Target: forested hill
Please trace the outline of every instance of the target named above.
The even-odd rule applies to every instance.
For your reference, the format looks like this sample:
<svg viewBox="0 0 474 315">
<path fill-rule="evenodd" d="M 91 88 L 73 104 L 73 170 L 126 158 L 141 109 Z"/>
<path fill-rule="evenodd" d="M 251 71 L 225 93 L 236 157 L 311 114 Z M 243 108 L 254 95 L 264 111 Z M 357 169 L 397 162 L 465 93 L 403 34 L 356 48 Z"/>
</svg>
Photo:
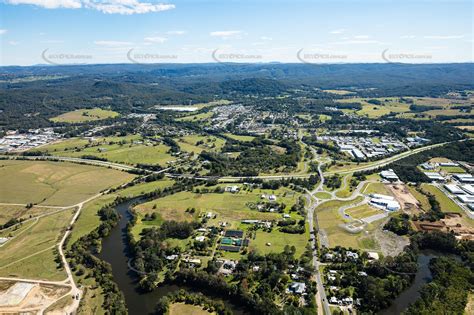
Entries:
<svg viewBox="0 0 474 315">
<path fill-rule="evenodd" d="M 393 93 L 395 89 L 405 88 L 405 93 L 417 94 L 417 90 L 422 90 L 425 95 L 427 89 L 449 88 L 464 89 L 474 87 L 474 63 L 442 64 L 390 64 L 386 63 L 370 64 L 328 64 L 314 65 L 297 63 L 287 64 L 278 63 L 256 64 L 231 64 L 209 63 L 207 64 L 160 64 L 148 65 L 126 64 L 83 65 L 61 66 L 44 66 L 18 67 L 14 66 L 0 67 L 0 80 L 4 81 L 14 77 L 46 75 L 109 77 L 121 77 L 128 82 L 135 83 L 152 82 L 167 79 L 176 80 L 190 84 L 200 82 L 204 79 L 211 82 L 216 82 L 249 78 L 261 78 L 277 80 L 296 86 L 302 84 L 312 85 L 322 88 L 349 87 L 385 89 L 384 94 Z"/>
</svg>

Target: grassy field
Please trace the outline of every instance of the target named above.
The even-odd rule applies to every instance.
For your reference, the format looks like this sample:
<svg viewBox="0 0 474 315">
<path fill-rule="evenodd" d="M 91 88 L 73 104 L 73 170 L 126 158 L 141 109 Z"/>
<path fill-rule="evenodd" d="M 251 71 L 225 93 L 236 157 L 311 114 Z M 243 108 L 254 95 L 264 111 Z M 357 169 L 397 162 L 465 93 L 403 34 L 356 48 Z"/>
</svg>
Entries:
<svg viewBox="0 0 474 315">
<path fill-rule="evenodd" d="M 57 263 L 54 260 L 53 248 L 55 247 L 71 218 L 73 213 L 70 209 L 61 212 L 41 218 L 29 228 L 18 234 L 4 245 L 0 249 L 0 275 L 7 276 L 14 276 L 39 279 L 60 280 L 65 278 L 64 270 L 58 269 Z"/>
<path fill-rule="evenodd" d="M 165 180 L 139 184 L 116 192 L 112 194 L 105 195 L 85 204 L 78 219 L 75 224 L 70 236 L 68 243 L 69 248 L 79 238 L 89 233 L 100 225 L 100 220 L 97 214 L 98 210 L 104 206 L 113 202 L 117 196 L 128 197 L 133 197 L 156 190 L 155 189 L 169 187 L 175 182 L 168 179 L 163 179 Z"/>
<path fill-rule="evenodd" d="M 90 121 L 103 120 L 103 119 L 112 118 L 119 116 L 119 113 L 110 110 L 106 110 L 98 108 L 91 109 L 81 109 L 65 113 L 50 119 L 51 121 L 55 122 L 78 123 Z"/>
<path fill-rule="evenodd" d="M 182 117 L 176 118 L 177 121 L 195 121 L 193 122 L 207 120 L 213 116 L 213 112 L 209 111 L 209 112 L 200 113 Z"/>
<path fill-rule="evenodd" d="M 168 315 L 185 315 L 183 314 L 190 315 L 206 315 L 215 314 L 214 312 L 212 313 L 205 310 L 201 307 L 182 303 L 174 303 L 170 305 Z"/>
<path fill-rule="evenodd" d="M 330 89 L 328 90 L 323 90 L 324 92 L 338 95 L 346 95 L 355 94 L 355 92 L 346 90 L 340 90 Z"/>
<path fill-rule="evenodd" d="M 346 175 L 342 180 L 343 180 L 342 188 L 338 189 L 335 194 L 337 197 L 342 198 L 346 198 L 352 195 L 352 191 L 350 185 L 350 181 L 352 177 L 352 175 L 348 174 L 350 175 Z"/>
<path fill-rule="evenodd" d="M 177 138 L 177 142 L 180 147 L 182 151 L 191 152 L 196 153 L 194 154 L 199 154 L 203 151 L 212 151 L 217 152 L 225 145 L 225 140 L 218 138 L 214 136 L 188 135 L 190 136 L 185 136 L 178 139 Z M 198 145 L 199 141 L 203 141 L 203 143 Z"/>
<path fill-rule="evenodd" d="M 52 208 L 48 208 L 36 207 L 28 208 L 24 206 L 8 205 L 0 205 L 0 225 L 4 224 L 11 219 L 25 219 L 49 212 L 56 210 Z"/>
<path fill-rule="evenodd" d="M 319 120 L 320 122 L 324 122 L 332 119 L 332 117 L 328 115 L 321 114 L 320 116 L 319 114 Z"/>
<path fill-rule="evenodd" d="M 283 233 L 275 229 L 271 233 L 265 232 L 260 230 L 256 232 L 256 238 L 250 240 L 249 247 L 250 250 L 254 250 L 260 253 L 265 254 L 273 252 L 274 253 L 279 253 L 283 251 L 286 245 L 295 246 L 296 250 L 295 257 L 300 257 L 303 253 L 308 242 L 309 238 L 309 234 L 308 225 L 306 227 L 306 233 L 302 234 L 293 234 Z M 267 243 L 272 244 L 267 247 Z"/>
<path fill-rule="evenodd" d="M 97 214 L 98 210 L 104 206 L 113 202 L 117 195 L 110 194 L 99 197 L 89 202 L 84 205 L 78 218 L 74 225 L 74 226 L 67 244 L 68 244 L 68 249 L 77 240 L 81 237 L 89 233 L 99 226 L 100 220 Z"/>
<path fill-rule="evenodd" d="M 240 141 L 249 142 L 255 139 L 255 137 L 253 136 L 243 135 L 239 135 L 228 133 L 225 134 L 225 135 L 230 138 Z"/>
<path fill-rule="evenodd" d="M 366 194 L 375 194 L 392 195 L 383 183 L 369 183 L 362 192 Z"/>
<path fill-rule="evenodd" d="M 440 204 L 441 210 L 444 212 L 451 212 L 464 213 L 463 209 L 459 207 L 456 203 L 446 196 L 446 194 L 436 187 L 432 185 L 428 184 L 422 184 L 422 187 L 423 191 L 428 192 L 432 194 L 436 197 L 436 199 Z"/>
<path fill-rule="evenodd" d="M 352 217 L 358 219 L 362 219 L 374 215 L 382 213 L 382 211 L 378 209 L 372 207 L 367 204 L 365 204 L 346 210 L 346 213 L 350 215 Z"/>
<path fill-rule="evenodd" d="M 57 256 L 55 253 L 55 249 L 48 249 L 31 257 L 10 265 L 4 268 L 0 268 L 0 276 L 5 277 L 13 277 L 33 279 L 40 279 L 54 281 L 61 281 L 67 278 L 66 272 L 61 267 L 60 269 L 55 261 Z M 1 247 L 0 252 L 1 254 Z"/>
<path fill-rule="evenodd" d="M 382 220 L 380 220 L 368 225 L 365 230 L 367 233 L 352 234 L 347 232 L 338 225 L 345 223 L 345 219 L 341 217 L 338 211 L 340 207 L 358 203 L 362 200 L 361 196 L 351 201 L 340 201 L 334 200 L 323 203 L 316 208 L 316 212 L 320 228 L 326 232 L 331 247 L 338 246 L 350 247 L 359 249 L 372 250 L 378 250 L 379 246 L 374 237 L 373 231 L 381 224 Z"/>
<path fill-rule="evenodd" d="M 28 203 L 43 204 L 54 206 L 70 206 L 93 196 L 103 190 L 130 181 L 134 175 L 119 171 L 106 168 L 62 162 L 34 161 L 3 160 L 0 164 L 0 202 L 5 203 L 19 203 L 24 204 Z"/>
<path fill-rule="evenodd" d="M 39 150 L 58 156 L 75 157 L 80 157 L 86 155 L 91 155 L 106 159 L 113 162 L 129 164 L 134 165 L 138 163 L 166 165 L 166 163 L 176 159 L 168 153 L 169 147 L 163 144 L 156 144 L 145 140 L 138 135 L 133 135 L 124 137 L 112 137 L 98 138 L 93 141 L 75 138 L 70 139 L 43 147 Z"/>
<path fill-rule="evenodd" d="M 330 194 L 326 192 L 318 192 L 314 195 L 318 198 L 321 199 L 331 199 L 331 194 Z"/>
<path fill-rule="evenodd" d="M 51 314 L 55 314 L 56 312 L 60 312 L 67 306 L 72 303 L 73 299 L 74 298 L 70 295 L 67 295 L 57 301 L 51 305 L 46 309 L 45 308 L 44 314 L 48 315 Z"/>
<path fill-rule="evenodd" d="M 427 211 L 429 211 L 431 208 L 427 197 L 418 191 L 417 191 L 415 187 L 409 186 L 408 185 L 406 186 L 411 194 L 416 198 L 418 202 L 420 202 L 422 210 Z"/>
<path fill-rule="evenodd" d="M 241 220 L 247 219 L 266 220 L 279 220 L 283 216 L 279 213 L 261 212 L 249 209 L 247 204 L 261 202 L 261 195 L 265 193 L 269 194 L 274 193 L 277 197 L 277 202 L 282 202 L 287 205 L 286 212 L 296 202 L 298 195 L 282 187 L 281 189 L 274 191 L 256 189 L 251 192 L 247 191 L 242 191 L 236 194 L 226 193 L 216 193 L 198 194 L 190 192 L 182 192 L 136 206 L 135 209 L 139 215 L 137 223 L 132 230 L 134 235 L 137 239 L 140 233 L 143 229 L 154 225 L 158 225 L 164 220 L 190 221 L 198 218 L 200 214 L 204 214 L 210 211 L 218 217 L 209 220 L 208 224 L 217 226 L 219 222 L 223 221 L 228 223 L 227 228 L 247 230 L 251 225 L 242 224 Z M 308 239 L 308 234 L 288 234 L 282 233 L 274 229 L 272 233 L 257 233 L 257 239 L 251 241 L 251 248 L 261 251 L 263 253 L 281 251 L 285 245 L 302 245 L 297 252 L 301 254 Z M 154 212 L 158 213 L 158 218 L 154 221 L 140 221 L 145 214 Z M 198 211 L 194 214 L 184 211 L 188 208 L 194 208 Z M 303 218 L 300 215 L 292 213 L 291 218 L 298 220 Z M 266 242 L 272 242 L 273 246 L 266 246 Z"/>
<path fill-rule="evenodd" d="M 397 113 L 402 113 L 409 112 L 409 105 L 404 103 L 399 102 L 399 99 L 394 97 L 393 98 L 387 97 L 389 98 L 374 98 L 382 102 L 382 105 L 376 105 L 366 102 L 370 99 L 364 98 L 353 98 L 342 100 L 340 102 L 354 102 L 361 103 L 363 109 L 356 112 L 358 115 L 367 116 L 371 118 L 377 118 L 392 112 Z"/>
<path fill-rule="evenodd" d="M 441 169 L 440 170 L 445 173 L 451 173 L 449 174 L 458 173 L 466 173 L 466 172 L 462 167 L 456 166 L 443 166 L 439 168 Z"/>
</svg>

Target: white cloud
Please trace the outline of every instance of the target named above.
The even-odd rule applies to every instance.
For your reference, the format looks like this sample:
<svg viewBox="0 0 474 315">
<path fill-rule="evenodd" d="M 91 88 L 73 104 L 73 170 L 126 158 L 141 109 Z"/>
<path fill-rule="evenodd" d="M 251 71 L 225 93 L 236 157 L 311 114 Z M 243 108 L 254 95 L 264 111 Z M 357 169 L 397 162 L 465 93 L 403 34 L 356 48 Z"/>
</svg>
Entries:
<svg viewBox="0 0 474 315">
<path fill-rule="evenodd" d="M 227 38 L 240 35 L 243 32 L 236 30 L 232 30 L 230 31 L 215 31 L 210 33 L 210 36 L 216 37 Z"/>
<path fill-rule="evenodd" d="M 170 35 L 183 35 L 187 33 L 186 31 L 182 30 L 177 30 L 173 31 L 168 31 L 167 34 Z"/>
<path fill-rule="evenodd" d="M 413 39 L 417 37 L 414 35 L 404 35 L 399 37 L 402 39 Z"/>
<path fill-rule="evenodd" d="M 133 45 L 134 44 L 130 42 L 118 41 L 94 41 L 94 44 L 99 46 L 110 47 L 125 47 Z"/>
<path fill-rule="evenodd" d="M 6 29 L 5 29 L 0 29 L 0 35 L 2 35 L 8 32 L 7 31 Z"/>
<path fill-rule="evenodd" d="M 167 38 L 163 37 L 148 37 L 144 38 L 145 41 L 151 43 L 161 43 L 159 44 L 163 43 L 168 40 Z"/>
<path fill-rule="evenodd" d="M 34 5 L 50 9 L 64 8 L 75 9 L 81 8 L 82 6 L 81 0 L 6 0 L 6 2 L 14 5 L 25 4 Z"/>
<path fill-rule="evenodd" d="M 357 35 L 353 37 L 356 39 L 367 39 L 371 36 L 367 35 Z"/>
<path fill-rule="evenodd" d="M 87 8 L 96 10 L 108 14 L 120 14 L 124 15 L 139 14 L 154 12 L 159 12 L 174 9 L 176 5 L 170 4 L 155 4 L 147 2 L 141 2 L 138 0 L 5 0 L 7 3 L 15 5 L 24 4 L 34 5 L 49 9 L 65 8 L 72 9 Z"/>
<path fill-rule="evenodd" d="M 260 39 L 264 41 L 269 41 L 273 40 L 273 38 L 265 36 L 260 37 Z"/>
<path fill-rule="evenodd" d="M 464 35 L 434 35 L 430 36 L 424 36 L 425 39 L 445 40 L 455 39 L 459 39 L 464 38 Z"/>
<path fill-rule="evenodd" d="M 338 30 L 334 30 L 329 33 L 331 34 L 341 34 L 345 32 L 345 29 L 336 29 Z"/>
<path fill-rule="evenodd" d="M 19 44 L 19 42 L 17 41 L 9 41 L 9 43 L 8 41 L 9 45 L 15 46 Z"/>
</svg>

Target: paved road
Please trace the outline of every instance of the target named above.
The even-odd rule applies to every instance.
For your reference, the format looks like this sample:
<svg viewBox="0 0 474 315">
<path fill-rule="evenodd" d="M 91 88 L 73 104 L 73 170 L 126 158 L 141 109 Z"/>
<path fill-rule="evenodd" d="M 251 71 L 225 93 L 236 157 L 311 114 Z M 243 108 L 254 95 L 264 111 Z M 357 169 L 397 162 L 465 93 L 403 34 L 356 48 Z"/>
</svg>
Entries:
<svg viewBox="0 0 474 315">
<path fill-rule="evenodd" d="M 198 176 L 183 174 L 178 174 L 166 173 L 171 169 L 169 168 L 154 172 L 145 170 L 129 165 L 104 161 L 68 157 L 48 156 L 22 156 L 21 159 L 36 160 L 46 160 L 61 161 L 85 164 L 107 167 L 125 171 L 145 171 L 157 174 L 165 172 L 165 176 L 175 178 L 177 177 L 192 178 L 200 180 L 214 180 L 218 179 L 220 181 L 238 181 L 248 179 L 275 179 L 273 180 L 288 178 L 307 178 L 315 173 L 301 174 L 290 174 L 270 175 L 248 176 L 227 176 L 223 177 L 209 176 Z M 349 174 L 358 171 L 363 171 L 375 169 L 386 165 L 390 163 L 414 154 L 449 143 L 448 141 L 443 143 L 435 144 L 403 152 L 399 154 L 382 160 L 376 161 L 370 164 L 343 171 L 330 171 L 324 172 L 324 175 L 342 174 L 340 175 Z M 0 157 L 12 158 L 13 156 L 0 155 Z"/>
<path fill-rule="evenodd" d="M 310 242 L 313 249 L 313 256 L 312 258 L 313 266 L 315 269 L 315 275 L 318 293 L 320 298 L 323 309 L 323 314 L 329 315 L 331 314 L 325 290 L 324 285 L 319 268 L 318 251 L 318 245 L 316 241 L 315 232 L 314 234 L 315 228 L 315 222 L 314 211 L 317 205 L 317 202 L 312 202 L 308 208 L 308 214 L 307 214 L 310 232 L 312 236 Z M 321 313 L 319 310 L 317 314 Z"/>
<path fill-rule="evenodd" d="M 312 262 L 315 270 L 315 276 L 317 288 L 317 292 L 316 297 L 318 309 L 318 314 L 323 314 L 329 315 L 331 314 L 324 286 L 324 283 L 319 269 L 318 250 L 319 246 L 317 242 L 315 230 L 316 230 L 319 231 L 318 225 L 315 229 L 315 224 L 317 225 L 317 218 L 314 213 L 319 200 L 313 195 L 323 187 L 324 183 L 324 175 L 321 168 L 323 164 L 318 160 L 318 156 L 316 151 L 311 147 L 312 152 L 314 157 L 314 160 L 318 162 L 318 172 L 320 179 L 320 181 L 316 188 L 312 191 L 306 190 L 307 208 L 307 217 L 309 225 L 309 228 L 311 235 L 310 243 L 313 250 Z"/>
</svg>

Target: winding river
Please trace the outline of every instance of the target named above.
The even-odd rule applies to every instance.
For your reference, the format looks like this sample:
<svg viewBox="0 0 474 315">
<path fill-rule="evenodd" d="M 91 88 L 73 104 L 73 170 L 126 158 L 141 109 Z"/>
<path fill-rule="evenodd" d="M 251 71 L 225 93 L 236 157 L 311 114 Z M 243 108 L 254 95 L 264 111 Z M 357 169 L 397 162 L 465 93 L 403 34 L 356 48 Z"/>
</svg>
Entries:
<svg viewBox="0 0 474 315">
<path fill-rule="evenodd" d="M 402 313 L 409 305 L 417 300 L 421 296 L 419 291 L 423 285 L 431 281 L 433 277 L 429 268 L 429 263 L 432 258 L 438 257 L 436 254 L 424 251 L 419 254 L 417 262 L 418 264 L 418 270 L 415 276 L 415 278 L 411 286 L 401 293 L 393 302 L 390 307 L 384 310 L 379 313 L 381 315 L 397 315 Z"/>
<path fill-rule="evenodd" d="M 129 256 L 126 229 L 127 224 L 132 217 L 128 210 L 131 205 L 142 201 L 139 197 L 128 201 L 124 202 L 116 206 L 116 210 L 121 216 L 120 220 L 117 226 L 111 231 L 110 235 L 102 240 L 102 250 L 98 257 L 110 263 L 112 267 L 112 273 L 115 281 L 124 295 L 128 310 L 130 315 L 143 315 L 152 313 L 158 300 L 165 295 L 169 293 L 183 288 L 191 292 L 196 291 L 191 288 L 183 286 L 171 285 L 163 285 L 152 292 L 145 293 L 138 291 L 138 278 L 135 272 L 129 270 L 128 265 Z M 244 314 L 243 310 L 234 305 L 224 301 L 227 307 L 231 309 L 234 314 Z"/>
</svg>

